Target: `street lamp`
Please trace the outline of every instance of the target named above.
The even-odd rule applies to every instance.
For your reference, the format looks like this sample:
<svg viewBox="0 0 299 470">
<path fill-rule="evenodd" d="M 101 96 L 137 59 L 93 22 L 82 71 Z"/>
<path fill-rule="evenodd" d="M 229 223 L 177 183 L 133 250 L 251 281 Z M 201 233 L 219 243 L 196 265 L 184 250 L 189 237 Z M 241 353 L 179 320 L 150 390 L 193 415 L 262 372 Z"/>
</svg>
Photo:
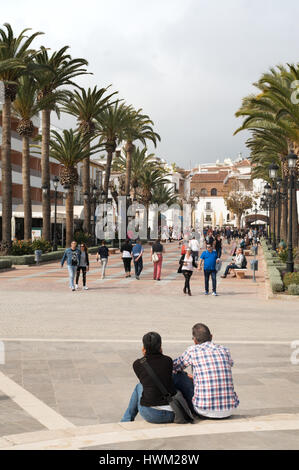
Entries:
<svg viewBox="0 0 299 470">
<path fill-rule="evenodd" d="M 268 240 L 270 244 L 271 242 L 271 228 L 270 209 L 270 195 L 271 187 L 268 182 L 264 187 L 265 199 L 267 208 L 268 216 Z"/>
<path fill-rule="evenodd" d="M 53 251 L 57 251 L 57 191 L 59 183 L 59 179 L 56 175 L 53 180 L 54 192 L 54 227 L 53 246 Z"/>
<path fill-rule="evenodd" d="M 278 172 L 279 168 L 277 164 L 273 163 L 269 165 L 269 176 L 272 181 L 272 197 L 273 217 L 273 230 L 272 249 L 276 251 L 276 204 L 277 200 L 276 193 L 276 183 L 275 183 L 278 176 Z"/>
<path fill-rule="evenodd" d="M 277 178 L 276 182 L 277 184 L 277 202 L 278 210 L 277 233 L 277 244 L 280 244 L 280 240 L 281 224 L 281 199 L 282 201 L 281 189 L 283 182 L 281 178 Z"/>
<path fill-rule="evenodd" d="M 298 156 L 291 152 L 287 157 L 288 166 L 289 170 L 289 215 L 288 238 L 288 247 L 287 270 L 289 272 L 293 272 L 294 270 L 293 247 L 292 242 L 293 220 L 293 195 L 295 187 L 295 179 L 296 167 Z"/>
<path fill-rule="evenodd" d="M 92 198 L 94 211 L 93 212 L 93 245 L 97 244 L 96 243 L 96 205 L 97 201 L 98 189 L 95 183 L 94 183 L 92 187 Z"/>
</svg>

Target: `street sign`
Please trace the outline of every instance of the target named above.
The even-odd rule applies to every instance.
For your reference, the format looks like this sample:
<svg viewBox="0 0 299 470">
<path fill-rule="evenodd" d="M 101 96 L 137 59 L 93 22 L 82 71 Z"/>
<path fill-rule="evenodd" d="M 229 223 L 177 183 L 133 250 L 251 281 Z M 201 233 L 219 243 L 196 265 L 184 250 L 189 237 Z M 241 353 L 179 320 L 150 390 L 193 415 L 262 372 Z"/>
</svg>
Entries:
<svg viewBox="0 0 299 470">
<path fill-rule="evenodd" d="M 3 82 L 1 80 L 0 83 L 0 104 L 4 104 L 5 102 L 5 87 Z"/>
</svg>

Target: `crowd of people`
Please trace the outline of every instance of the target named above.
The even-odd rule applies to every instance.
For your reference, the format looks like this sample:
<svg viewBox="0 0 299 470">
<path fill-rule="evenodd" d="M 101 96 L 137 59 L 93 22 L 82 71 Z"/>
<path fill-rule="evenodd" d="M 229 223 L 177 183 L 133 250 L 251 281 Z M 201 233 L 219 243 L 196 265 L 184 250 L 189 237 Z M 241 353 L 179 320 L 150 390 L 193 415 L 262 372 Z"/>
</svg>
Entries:
<svg viewBox="0 0 299 470">
<path fill-rule="evenodd" d="M 230 246 L 231 240 L 238 240 L 239 246 L 234 242 L 231 253 L 234 258 L 227 266 L 221 278 L 226 278 L 229 273 L 238 269 L 246 269 L 247 261 L 244 253 L 244 249 L 259 243 L 260 238 L 263 234 L 262 231 L 252 230 L 233 230 L 229 228 L 216 229 L 206 228 L 202 234 L 193 230 L 181 237 L 179 244 L 181 251 L 178 263 L 178 273 L 182 273 L 184 280 L 183 293 L 192 296 L 190 283 L 194 270 L 203 271 L 204 275 L 205 295 L 209 295 L 209 283 L 211 277 L 212 283 L 212 295 L 217 296 L 217 273 L 221 268 L 221 259 L 223 251 L 223 240 L 225 239 Z M 82 272 L 83 289 L 88 291 L 87 280 L 87 273 L 89 269 L 89 258 L 87 246 L 82 242 L 78 248 L 76 241 L 72 241 L 71 246 L 65 250 L 61 262 L 61 268 L 66 261 L 69 275 L 69 287 L 74 291 L 79 289 L 79 281 Z M 144 248 L 139 238 L 134 241 L 128 238 L 120 246 L 120 253 L 124 268 L 125 278 L 130 278 L 133 263 L 135 274 L 135 278 L 139 281 L 143 268 L 143 262 Z M 158 238 L 151 246 L 150 255 L 153 266 L 153 280 L 160 281 L 163 261 L 163 255 L 165 251 L 165 242 Z M 96 254 L 96 261 L 101 263 L 101 279 L 105 278 L 109 255 L 109 250 L 104 239 Z"/>
</svg>

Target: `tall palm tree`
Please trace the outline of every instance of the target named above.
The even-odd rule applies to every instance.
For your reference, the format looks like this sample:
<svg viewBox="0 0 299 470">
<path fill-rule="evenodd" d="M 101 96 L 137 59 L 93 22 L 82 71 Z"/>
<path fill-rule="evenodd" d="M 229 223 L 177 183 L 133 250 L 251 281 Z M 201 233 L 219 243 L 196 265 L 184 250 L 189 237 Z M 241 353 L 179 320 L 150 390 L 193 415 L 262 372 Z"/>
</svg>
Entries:
<svg viewBox="0 0 299 470">
<path fill-rule="evenodd" d="M 34 133 L 34 127 L 32 122 L 32 118 L 38 115 L 39 112 L 46 103 L 46 98 L 40 101 L 37 100 L 37 85 L 33 78 L 27 75 L 20 78 L 16 98 L 13 103 L 13 109 L 14 113 L 19 119 L 18 125 L 16 130 L 22 138 L 22 171 L 24 218 L 24 240 L 31 240 L 32 219 L 31 198 L 30 173 L 30 140 Z M 58 108 L 56 111 L 59 112 Z"/>
<path fill-rule="evenodd" d="M 128 118 L 127 125 L 122 134 L 121 138 L 126 141 L 125 147 L 126 155 L 126 169 L 125 192 L 126 196 L 129 196 L 130 192 L 131 169 L 132 157 L 132 153 L 134 149 L 134 141 L 140 141 L 144 145 L 146 145 L 146 141 L 150 139 L 156 147 L 157 140 L 161 140 L 159 135 L 153 131 L 153 121 L 146 115 L 141 114 L 142 109 L 136 110 L 131 106 L 127 107 Z"/>
<path fill-rule="evenodd" d="M 30 48 L 33 41 L 36 37 L 43 33 L 37 32 L 29 36 L 25 35 L 29 29 L 25 29 L 16 37 L 9 23 L 4 24 L 5 29 L 0 29 L 0 80 L 4 82 L 5 90 L 5 102 L 2 108 L 2 143 L 1 148 L 2 170 L 2 243 L 5 250 L 9 251 L 11 244 L 11 228 L 12 206 L 12 179 L 11 156 L 11 104 L 15 99 L 20 78 L 25 74 L 30 73 L 34 67 L 32 61 L 35 51 Z"/>
<path fill-rule="evenodd" d="M 88 90 L 80 89 L 80 91 L 74 90 L 71 95 L 64 104 L 62 111 L 76 117 L 79 125 L 79 130 L 82 134 L 87 136 L 91 139 L 95 136 L 96 128 L 96 117 L 102 112 L 106 110 L 110 99 L 116 92 L 104 96 L 108 88 L 104 88 L 98 89 L 95 85 L 94 89 L 88 88 Z M 91 205 L 90 198 L 90 157 L 84 159 L 83 164 L 83 192 L 89 196 L 88 198 L 84 198 L 84 219 L 83 228 L 86 233 L 90 234 Z"/>
<path fill-rule="evenodd" d="M 50 135 L 50 126 L 51 112 L 56 104 L 62 102 L 67 95 L 66 91 L 60 88 L 69 85 L 75 86 L 72 78 L 88 73 L 84 67 L 89 64 L 84 58 L 73 59 L 67 52 L 69 46 L 64 47 L 50 55 L 45 47 L 41 47 L 41 51 L 35 56 L 35 62 L 47 69 L 45 69 L 35 74 L 35 78 L 38 84 L 38 99 L 48 98 L 47 104 L 42 111 L 42 151 L 41 158 L 42 180 L 42 187 L 47 190 L 43 192 L 42 200 L 43 224 L 43 237 L 50 242 L 51 239 L 51 225 L 50 216 L 51 212 L 50 197 L 50 174 L 49 157 Z"/>
<path fill-rule="evenodd" d="M 104 144 L 107 153 L 107 157 L 103 190 L 107 198 L 108 192 L 111 170 L 113 154 L 115 151 L 119 140 L 126 127 L 128 127 L 128 121 L 129 117 L 127 112 L 127 108 L 125 104 L 117 102 L 118 103 L 112 104 L 102 111 L 99 114 L 97 118 L 97 125 L 100 136 L 100 142 Z"/>
<path fill-rule="evenodd" d="M 99 145 L 89 146 L 90 140 L 88 135 L 83 135 L 79 132 L 75 133 L 72 129 L 69 130 L 64 130 L 62 135 L 55 131 L 51 130 L 52 138 L 50 139 L 49 156 L 53 158 L 62 164 L 60 175 L 60 180 L 61 184 L 68 188 L 66 200 L 66 243 L 68 247 L 73 239 L 73 223 L 74 219 L 73 215 L 74 197 L 74 187 L 78 182 L 77 164 L 92 155 L 98 151 Z"/>
</svg>

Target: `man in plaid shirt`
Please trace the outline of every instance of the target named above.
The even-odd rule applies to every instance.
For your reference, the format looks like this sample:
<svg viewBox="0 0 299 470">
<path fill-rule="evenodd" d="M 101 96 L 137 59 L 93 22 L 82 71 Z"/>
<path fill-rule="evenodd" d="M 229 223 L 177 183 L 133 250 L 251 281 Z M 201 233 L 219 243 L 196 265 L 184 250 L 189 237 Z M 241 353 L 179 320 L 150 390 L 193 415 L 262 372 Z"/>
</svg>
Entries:
<svg viewBox="0 0 299 470">
<path fill-rule="evenodd" d="M 221 345 L 217 345 L 212 342 L 212 336 L 209 329 L 206 325 L 199 323 L 193 326 L 192 333 L 195 345 L 190 347 L 178 358 L 173 361 L 173 378 L 175 387 L 182 392 L 189 405 L 190 409 L 198 415 L 209 418 L 226 418 L 230 416 L 235 408 L 239 405 L 239 401 L 234 389 L 231 369 L 233 365 L 233 361 L 230 354 L 229 350 Z M 183 371 L 188 366 L 192 367 L 193 375 L 193 379 Z"/>
</svg>

